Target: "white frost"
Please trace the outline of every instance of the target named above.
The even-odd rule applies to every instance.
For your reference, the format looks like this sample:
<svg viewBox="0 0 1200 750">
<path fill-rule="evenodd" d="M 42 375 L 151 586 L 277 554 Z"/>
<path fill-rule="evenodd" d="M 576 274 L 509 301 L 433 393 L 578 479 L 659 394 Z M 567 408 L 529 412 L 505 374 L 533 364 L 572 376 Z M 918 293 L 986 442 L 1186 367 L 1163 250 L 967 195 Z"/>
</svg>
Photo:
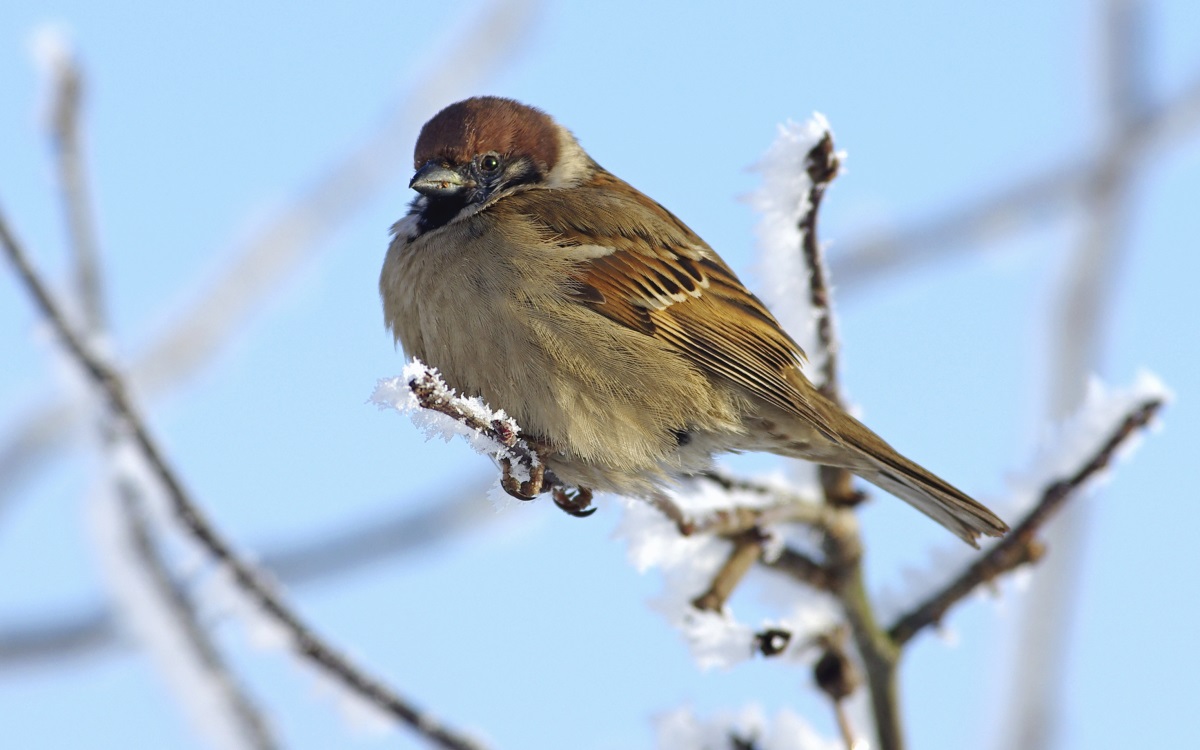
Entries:
<svg viewBox="0 0 1200 750">
<path fill-rule="evenodd" d="M 655 721 L 657 750 L 732 750 L 739 746 L 736 741 L 749 742 L 758 750 L 844 750 L 844 745 L 839 741 L 823 738 L 800 716 L 785 709 L 776 714 L 774 721 L 769 721 L 760 707 L 751 704 L 738 713 L 723 712 L 707 720 L 696 717 L 689 708 L 681 708 L 659 716 Z"/>
<path fill-rule="evenodd" d="M 703 669 L 728 668 L 752 658 L 756 654 L 755 634 L 769 628 L 785 629 L 793 635 L 787 652 L 779 657 L 808 660 L 813 654 L 802 645 L 818 633 L 830 630 L 837 621 L 837 608 L 828 597 L 790 585 L 786 604 L 781 607 L 784 615 L 752 626 L 736 619 L 730 606 L 719 612 L 701 612 L 691 602 L 705 592 L 732 550 L 732 542 L 709 534 L 681 535 L 677 527 L 659 511 L 642 501 L 629 501 L 616 533 L 617 537 L 625 541 L 629 560 L 640 572 L 659 568 L 664 580 L 663 592 L 650 604 L 682 633 L 698 665 Z M 698 518 L 717 510 L 761 507 L 770 500 L 759 493 L 726 491 L 706 482 L 669 492 L 669 496 L 688 516 Z M 794 493 L 776 475 L 763 483 L 777 484 Z"/>
<path fill-rule="evenodd" d="M 443 381 L 438 371 L 413 358 L 405 367 L 401 376 L 379 380 L 370 401 L 382 409 L 391 408 L 409 416 L 417 427 L 422 430 L 428 439 L 440 438 L 448 442 L 456 436 L 462 437 L 479 453 L 492 457 L 512 456 L 508 448 L 465 424 L 448 416 L 422 407 L 410 387 L 411 383 L 427 378 L 432 379 L 435 395 L 453 403 L 465 412 L 487 424 L 503 423 L 516 434 L 520 433 L 518 424 L 502 410 L 494 410 L 478 397 L 462 397 Z M 529 479 L 520 475 L 521 465 L 513 461 L 514 476 L 519 480 Z"/>
<path fill-rule="evenodd" d="M 810 208 L 808 197 L 812 184 L 806 169 L 807 155 L 831 128 L 823 114 L 815 113 L 804 123 L 789 121 L 778 128 L 778 135 L 756 167 L 762 175 L 762 185 L 748 197 L 749 203 L 760 216 L 756 229 L 761 255 L 761 295 L 769 308 L 810 357 L 809 371 L 819 368 L 824 353 L 819 350 L 815 335 L 815 312 L 810 304 L 808 288 L 809 272 L 802 253 L 802 233 L 798 225 L 800 219 Z"/>
</svg>

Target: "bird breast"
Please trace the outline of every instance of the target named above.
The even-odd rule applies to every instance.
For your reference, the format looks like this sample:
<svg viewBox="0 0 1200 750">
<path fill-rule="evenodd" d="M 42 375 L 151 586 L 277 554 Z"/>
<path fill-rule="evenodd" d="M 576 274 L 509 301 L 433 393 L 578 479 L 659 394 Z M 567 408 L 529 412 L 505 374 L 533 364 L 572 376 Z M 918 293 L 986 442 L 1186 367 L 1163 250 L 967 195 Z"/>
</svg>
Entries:
<svg viewBox="0 0 1200 750">
<path fill-rule="evenodd" d="M 481 396 L 491 407 L 505 409 L 528 434 L 550 444 L 568 461 L 589 463 L 613 476 L 652 474 L 677 468 L 680 433 L 741 432 L 741 422 L 734 395 L 715 387 L 705 375 L 669 346 L 606 318 L 573 299 L 568 284 L 577 253 L 556 246 L 534 227 L 507 220 L 502 232 L 491 214 L 480 212 L 409 241 L 401 230 L 390 248 L 380 282 L 387 322 L 407 353 L 438 369 L 448 383 L 464 394 Z"/>
</svg>

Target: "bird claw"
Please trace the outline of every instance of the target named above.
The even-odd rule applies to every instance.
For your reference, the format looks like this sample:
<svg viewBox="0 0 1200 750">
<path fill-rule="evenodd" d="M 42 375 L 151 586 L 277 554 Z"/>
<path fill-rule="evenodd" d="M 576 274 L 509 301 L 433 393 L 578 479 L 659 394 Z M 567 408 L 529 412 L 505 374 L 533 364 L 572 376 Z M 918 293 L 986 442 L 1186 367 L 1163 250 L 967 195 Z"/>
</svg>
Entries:
<svg viewBox="0 0 1200 750">
<path fill-rule="evenodd" d="M 552 496 L 556 505 L 567 514 L 577 518 L 585 518 L 595 513 L 598 507 L 591 505 L 593 493 L 590 489 L 581 487 L 573 491 L 569 491 L 562 487 L 555 487 L 552 491 Z"/>
<path fill-rule="evenodd" d="M 546 490 L 547 479 L 544 461 L 539 461 L 538 464 L 529 468 L 529 480 L 521 481 L 514 475 L 512 461 L 506 457 L 498 460 L 503 473 L 500 482 L 502 489 L 511 496 L 524 501 L 532 500 Z M 591 505 L 594 493 L 589 489 L 580 487 L 570 491 L 557 484 L 558 480 L 551 475 L 550 483 L 555 485 L 551 491 L 555 504 L 562 510 L 573 517 L 584 518 L 594 514 L 597 508 Z"/>
<path fill-rule="evenodd" d="M 532 500 L 543 491 L 543 487 L 545 476 L 545 464 L 539 463 L 529 469 L 530 478 L 525 481 L 518 480 L 512 473 L 512 464 L 509 458 L 501 458 L 499 462 L 502 468 L 501 487 L 511 496 L 524 501 Z"/>
</svg>

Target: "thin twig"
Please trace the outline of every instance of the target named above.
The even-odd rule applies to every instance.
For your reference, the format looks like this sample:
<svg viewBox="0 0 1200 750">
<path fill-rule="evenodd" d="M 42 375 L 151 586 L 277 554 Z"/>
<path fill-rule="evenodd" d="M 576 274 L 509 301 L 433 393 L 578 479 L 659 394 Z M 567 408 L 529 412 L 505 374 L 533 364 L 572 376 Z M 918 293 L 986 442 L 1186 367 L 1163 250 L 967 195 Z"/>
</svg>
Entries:
<svg viewBox="0 0 1200 750">
<path fill-rule="evenodd" d="M 815 315 L 817 340 L 822 358 L 821 376 L 817 385 L 821 393 L 835 403 L 841 403 L 839 380 L 839 355 L 840 349 L 824 257 L 817 230 L 820 204 L 828 186 L 837 175 L 841 164 L 830 133 L 826 132 L 819 142 L 807 154 L 805 166 L 810 183 L 806 208 L 799 221 L 803 255 L 808 272 L 809 301 Z M 826 500 L 835 505 L 856 504 L 858 497 L 853 490 L 851 472 L 841 468 L 821 466 L 819 472 Z"/>
<path fill-rule="evenodd" d="M 84 84 L 82 72 L 73 55 L 66 55 L 59 61 L 54 73 L 51 121 L 56 170 L 63 207 L 67 215 L 67 225 L 75 273 L 74 289 L 78 292 L 83 319 L 91 326 L 105 327 L 105 317 L 99 268 L 97 236 L 91 202 L 89 198 L 79 123 Z"/>
<path fill-rule="evenodd" d="M 1035 506 L 1018 525 L 950 583 L 911 611 L 899 618 L 889 630 L 889 635 L 897 645 L 903 646 L 924 628 L 936 624 L 952 606 L 978 587 L 1028 562 L 1036 560 L 1041 554 L 1036 535 L 1064 504 L 1098 473 L 1109 466 L 1117 450 L 1138 430 L 1145 427 L 1162 407 L 1162 401 L 1152 400 L 1140 405 L 1126 417 L 1090 459 L 1073 474 L 1048 485 Z"/>
<path fill-rule="evenodd" d="M 820 690 L 830 699 L 841 736 L 847 750 L 854 750 L 857 736 L 846 710 L 845 701 L 858 689 L 860 680 L 857 669 L 844 648 L 847 637 L 846 626 L 842 624 L 832 632 L 818 635 L 815 642 L 824 650 L 813 668 L 815 682 Z"/>
<path fill-rule="evenodd" d="M 841 602 L 866 670 L 878 734 L 882 750 L 900 750 L 903 746 L 896 687 L 896 667 L 898 651 L 877 624 L 865 587 L 862 566 L 862 543 L 856 520 L 846 506 L 856 502 L 851 473 L 843 469 L 821 466 L 820 474 L 826 500 L 837 513 L 826 526 L 823 541 L 832 590 Z M 840 350 L 822 251 L 817 231 L 817 219 L 821 201 L 828 183 L 837 175 L 839 164 L 830 134 L 826 134 L 808 154 L 806 168 L 811 183 L 807 211 L 801 216 L 802 251 L 809 273 L 809 300 L 816 314 L 818 343 L 822 349 L 823 362 L 820 391 L 833 402 L 841 404 L 838 361 Z"/>
<path fill-rule="evenodd" d="M 819 498 L 795 492 L 786 488 L 741 477 L 730 476 L 719 470 L 711 469 L 697 474 L 694 478 L 711 482 L 730 492 L 746 492 L 772 498 L 775 504 L 788 505 L 810 506 L 814 514 L 822 512 L 819 508 Z M 819 524 L 821 518 L 814 516 L 811 524 Z"/>
<path fill-rule="evenodd" d="M 854 729 L 845 706 L 845 700 L 838 700 L 833 702 L 835 716 L 846 750 L 855 750 L 856 744 L 856 737 Z"/>
<path fill-rule="evenodd" d="M 11 232 L 4 216 L 0 212 L 0 240 L 20 279 L 69 352 L 88 376 L 106 397 L 115 415 L 120 417 L 163 488 L 179 521 L 218 561 L 227 566 L 242 591 L 253 599 L 257 605 L 287 630 L 297 651 L 314 662 L 351 690 L 409 726 L 417 733 L 442 747 L 452 750 L 475 750 L 480 745 L 445 726 L 354 664 L 345 656 L 324 642 L 286 605 L 261 573 L 245 562 L 207 520 L 199 507 L 192 500 L 125 394 L 118 376 L 83 343 L 67 323 L 60 307 L 29 263 L 25 254 Z"/>
<path fill-rule="evenodd" d="M 824 540 L 828 568 L 833 572 L 834 593 L 840 601 L 863 664 L 870 697 L 875 728 L 881 750 L 902 750 L 905 745 L 900 711 L 897 670 L 900 650 L 878 622 L 866 588 L 862 560 L 862 542 L 854 513 L 848 509 L 839 509 L 838 522 L 830 525 Z"/>
<path fill-rule="evenodd" d="M 797 581 L 803 583 L 821 591 L 832 593 L 835 585 L 834 577 L 831 571 L 824 565 L 815 561 L 810 557 L 790 547 L 784 547 L 776 558 L 768 560 L 763 560 L 763 564 L 772 569 L 787 575 Z"/>
<path fill-rule="evenodd" d="M 840 348 L 828 284 L 823 251 L 818 236 L 817 228 L 820 206 L 827 187 L 837 175 L 840 168 L 839 155 L 835 152 L 831 134 L 827 131 L 815 147 L 806 156 L 806 171 L 810 181 L 807 210 L 801 216 L 799 226 L 802 238 L 802 251 L 809 273 L 809 300 L 815 313 L 818 342 L 823 353 L 822 376 L 818 385 L 822 393 L 831 400 L 840 402 L 838 380 L 838 356 Z"/>
<path fill-rule="evenodd" d="M 683 536 L 709 534 L 731 537 L 761 527 L 784 523 L 800 523 L 816 529 L 822 528 L 829 510 L 812 498 L 783 489 L 745 479 L 732 477 L 713 469 L 695 475 L 692 479 L 712 482 L 728 492 L 745 492 L 771 498 L 771 503 L 763 506 L 737 506 L 709 512 L 701 516 L 691 516 L 663 492 L 650 497 L 647 501 L 673 522 Z"/>
<path fill-rule="evenodd" d="M 692 605 L 702 611 L 720 612 L 737 586 L 754 565 L 762 558 L 765 538 L 757 529 L 743 533 L 732 539 L 733 549 L 713 579 L 708 589 L 693 600 Z"/>
<path fill-rule="evenodd" d="M 844 469 L 820 466 L 820 475 L 825 498 L 833 514 L 824 529 L 823 545 L 830 582 L 830 590 L 840 601 L 865 669 L 880 750 L 900 750 L 904 747 L 897 686 L 897 668 L 899 650 L 878 624 L 864 582 L 862 541 L 856 520 L 850 508 L 862 498 L 853 489 L 851 473 Z M 824 359 L 820 389 L 825 396 L 836 403 L 841 403 L 838 375 L 839 346 L 817 226 L 817 214 L 825 188 L 837 173 L 838 161 L 831 136 L 827 133 L 808 154 L 806 166 L 811 185 L 807 210 L 800 219 L 804 258 L 809 271 L 809 298 L 817 317 L 817 335 Z"/>
</svg>

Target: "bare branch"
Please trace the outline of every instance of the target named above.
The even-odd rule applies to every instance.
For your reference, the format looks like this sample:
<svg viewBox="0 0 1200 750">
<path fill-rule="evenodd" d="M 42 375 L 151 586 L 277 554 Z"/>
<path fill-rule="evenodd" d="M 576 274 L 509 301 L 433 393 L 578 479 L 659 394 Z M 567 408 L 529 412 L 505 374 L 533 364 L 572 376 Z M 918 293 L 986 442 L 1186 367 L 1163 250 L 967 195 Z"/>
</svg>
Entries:
<svg viewBox="0 0 1200 750">
<path fill-rule="evenodd" d="M 1035 536 L 1066 502 L 1087 484 L 1090 479 L 1110 464 L 1115 453 L 1133 434 L 1147 425 L 1163 405 L 1161 401 L 1153 400 L 1144 403 L 1128 415 L 1090 459 L 1073 474 L 1047 486 L 1036 505 L 1018 525 L 954 580 L 912 611 L 901 617 L 889 630 L 890 638 L 901 647 L 924 628 L 938 623 L 947 611 L 976 588 L 1026 563 L 1035 561 L 1043 554 Z"/>
<path fill-rule="evenodd" d="M 789 576 L 795 580 L 821 591 L 832 593 L 835 585 L 833 574 L 826 566 L 815 561 L 808 556 L 790 547 L 785 547 L 776 558 L 769 560 L 764 560 L 763 564 L 772 569 Z"/>
<path fill-rule="evenodd" d="M 75 288 L 79 294 L 83 317 L 90 325 L 103 326 L 105 318 L 101 284 L 99 279 L 98 256 L 95 225 L 86 176 L 79 123 L 84 87 L 82 71 L 72 55 L 64 55 L 54 70 L 52 115 L 51 120 L 56 170 L 72 248 L 75 273 Z"/>
<path fill-rule="evenodd" d="M 755 529 L 743 533 L 732 539 L 733 549 L 723 565 L 713 579 L 708 589 L 692 601 L 693 606 L 702 611 L 720 612 L 736 587 L 755 564 L 761 559 L 765 540 L 764 536 Z"/>
<path fill-rule="evenodd" d="M 321 640 L 283 601 L 262 575 L 243 560 L 207 520 L 199 507 L 191 499 L 126 395 L 118 376 L 85 345 L 68 325 L 60 308 L 29 263 L 25 254 L 11 233 L 6 219 L 0 213 L 0 240 L 18 276 L 71 355 L 105 396 L 115 416 L 122 420 L 166 493 L 176 517 L 195 539 L 229 570 L 242 591 L 289 633 L 293 647 L 351 690 L 412 728 L 415 732 L 438 745 L 453 750 L 475 750 L 479 745 L 445 726 L 354 664 L 350 659 Z"/>
</svg>

